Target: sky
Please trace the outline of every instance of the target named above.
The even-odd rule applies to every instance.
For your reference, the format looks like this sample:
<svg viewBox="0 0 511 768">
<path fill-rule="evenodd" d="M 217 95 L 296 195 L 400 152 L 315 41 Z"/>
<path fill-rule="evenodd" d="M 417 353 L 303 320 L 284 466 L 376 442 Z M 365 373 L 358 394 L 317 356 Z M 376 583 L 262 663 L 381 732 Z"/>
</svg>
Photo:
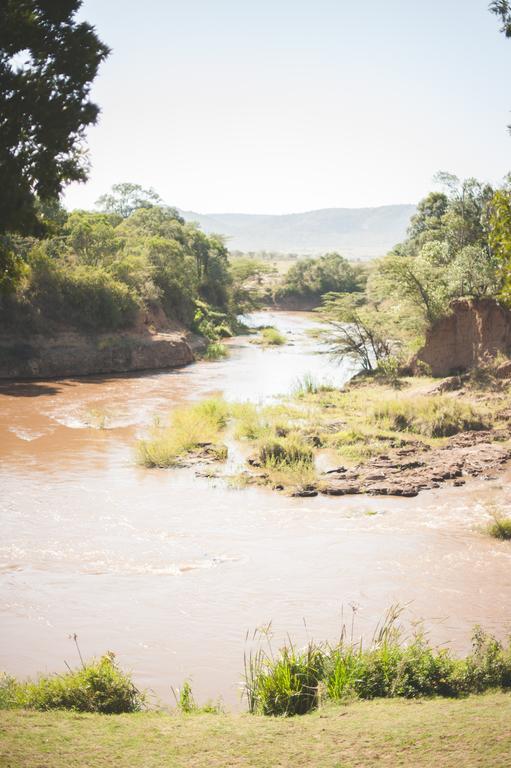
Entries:
<svg viewBox="0 0 511 768">
<path fill-rule="evenodd" d="M 167 204 L 199 212 L 288 213 L 335 207 L 360 207 L 416 202 L 434 187 L 433 175 L 440 170 L 497 183 L 511 168 L 511 138 L 505 127 L 511 120 L 511 43 L 499 31 L 499 19 L 488 12 L 485 0 L 229 0 L 84 0 L 79 16 L 94 25 L 101 39 L 113 50 L 92 86 L 92 99 L 102 107 L 98 124 L 87 131 L 91 173 L 87 184 L 72 184 L 65 193 L 66 206 L 92 208 L 96 199 L 115 183 L 128 181 L 155 188 Z"/>
</svg>

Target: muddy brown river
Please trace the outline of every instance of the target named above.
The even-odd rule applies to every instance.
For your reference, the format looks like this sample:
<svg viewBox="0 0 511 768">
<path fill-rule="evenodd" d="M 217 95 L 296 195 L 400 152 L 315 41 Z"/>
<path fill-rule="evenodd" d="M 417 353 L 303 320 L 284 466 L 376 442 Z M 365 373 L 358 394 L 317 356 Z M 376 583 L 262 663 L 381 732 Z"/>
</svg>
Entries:
<svg viewBox="0 0 511 768">
<path fill-rule="evenodd" d="M 221 696 L 230 709 L 238 708 L 246 632 L 272 621 L 275 646 L 287 632 L 300 643 L 307 638 L 336 639 L 343 610 L 357 605 L 357 631 L 369 636 L 379 618 L 392 603 L 406 604 L 406 624 L 422 617 L 433 641 L 447 643 L 459 653 L 468 650 L 472 626 L 477 623 L 503 637 L 511 631 L 511 544 L 487 538 L 482 529 L 489 518 L 487 504 L 495 503 L 504 511 L 511 510 L 511 468 L 494 479 L 468 482 L 465 487 L 428 491 L 413 499 L 356 497 L 293 499 L 262 488 L 233 489 L 222 480 L 196 477 L 194 469 L 150 470 L 135 466 L 133 445 L 156 415 L 166 415 L 174 405 L 218 393 L 232 400 L 266 401 L 290 390 L 297 378 L 310 371 L 318 379 L 342 385 L 353 373 L 349 365 L 335 365 L 306 332 L 314 320 L 304 312 L 253 316 L 250 321 L 272 323 L 288 334 L 291 345 L 266 350 L 249 343 L 247 336 L 230 341 L 231 357 L 216 363 L 199 362 L 184 369 L 119 377 L 0 385 L 0 668 L 19 676 L 59 670 L 78 661 L 70 635 L 77 632 L 83 655 L 90 657 L 112 649 L 140 686 L 150 688 L 161 702 L 171 702 L 171 689 L 190 679 L 197 700 Z"/>
</svg>

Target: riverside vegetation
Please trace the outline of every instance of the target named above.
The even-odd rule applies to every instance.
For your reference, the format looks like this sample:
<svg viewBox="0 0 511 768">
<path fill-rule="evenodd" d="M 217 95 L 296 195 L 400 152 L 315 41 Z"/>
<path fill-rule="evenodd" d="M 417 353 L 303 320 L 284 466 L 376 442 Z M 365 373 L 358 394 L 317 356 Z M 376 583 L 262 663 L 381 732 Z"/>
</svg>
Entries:
<svg viewBox="0 0 511 768">
<path fill-rule="evenodd" d="M 509 426 L 509 381 L 495 378 L 490 365 L 483 371 L 477 370 L 453 391 L 445 388 L 445 383 L 452 387 L 454 382 L 423 377 L 401 377 L 396 380 L 394 374 L 357 377 L 342 390 L 316 382 L 310 374 L 299 381 L 291 394 L 272 404 L 229 403 L 219 398 L 177 409 L 168 423 L 157 422 L 147 438 L 137 443 L 138 460 L 147 467 L 167 467 L 199 461 L 223 461 L 227 456 L 226 438 L 231 438 L 231 450 L 239 449 L 245 457 L 245 468 L 236 476 L 227 478 L 233 485 L 260 484 L 295 495 L 342 494 L 360 492 L 411 495 L 449 479 L 461 485 L 464 476 L 484 474 L 498 469 L 511 455 L 511 434 Z M 323 473 L 317 469 L 319 457 L 324 457 L 333 468 Z"/>
</svg>

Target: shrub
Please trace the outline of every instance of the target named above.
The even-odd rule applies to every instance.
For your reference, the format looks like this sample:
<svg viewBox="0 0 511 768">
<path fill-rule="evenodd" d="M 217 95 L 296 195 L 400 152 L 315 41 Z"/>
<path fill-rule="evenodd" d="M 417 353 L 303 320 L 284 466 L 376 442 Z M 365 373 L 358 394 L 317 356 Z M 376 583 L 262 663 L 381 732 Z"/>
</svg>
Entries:
<svg viewBox="0 0 511 768">
<path fill-rule="evenodd" d="M 78 669 L 70 671 L 64 674 L 41 677 L 34 682 L 18 682 L 8 676 L 0 681 L 0 708 L 21 708 L 43 710 L 62 709 L 109 714 L 116 714 L 139 711 L 144 707 L 145 697 L 133 684 L 129 675 L 121 670 L 115 662 L 114 654 L 108 653 L 98 660 L 94 660 Z"/>
<path fill-rule="evenodd" d="M 205 360 L 213 361 L 225 358 L 229 355 L 229 350 L 227 346 L 219 342 L 212 342 L 208 344 L 208 345 L 203 356 Z"/>
</svg>

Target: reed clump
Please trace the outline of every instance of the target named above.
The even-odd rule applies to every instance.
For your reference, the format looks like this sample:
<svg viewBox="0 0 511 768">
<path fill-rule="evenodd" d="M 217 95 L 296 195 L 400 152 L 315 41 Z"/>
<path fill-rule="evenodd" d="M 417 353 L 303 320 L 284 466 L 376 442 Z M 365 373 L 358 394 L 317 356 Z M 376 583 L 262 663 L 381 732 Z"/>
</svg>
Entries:
<svg viewBox="0 0 511 768">
<path fill-rule="evenodd" d="M 137 455 L 139 463 L 147 467 L 154 467 L 165 468 L 179 465 L 187 455 L 202 448 L 207 448 L 207 453 L 211 454 L 211 447 L 217 444 L 222 431 L 226 426 L 229 415 L 229 408 L 226 402 L 219 398 L 212 398 L 193 405 L 178 408 L 172 413 L 169 425 L 163 426 L 157 423 L 154 427 L 149 438 L 138 442 L 137 447 Z M 226 453 L 225 446 L 218 446 L 218 458 L 225 458 Z"/>
<path fill-rule="evenodd" d="M 251 713 L 266 715 L 289 715 L 303 714 L 317 708 L 322 701 L 345 702 L 350 700 L 400 697 L 411 698 L 435 696 L 458 697 L 494 689 L 511 689 L 511 643 L 503 644 L 477 626 L 472 637 L 472 652 L 463 659 L 455 658 L 446 648 L 436 649 L 429 644 L 423 632 L 417 632 L 409 642 L 405 641 L 397 624 L 400 610 L 392 607 L 368 648 L 348 637 L 345 628 L 337 645 L 309 642 L 304 649 L 297 649 L 290 639 L 275 655 L 271 647 L 271 642 L 245 657 L 244 693 Z"/>
</svg>

